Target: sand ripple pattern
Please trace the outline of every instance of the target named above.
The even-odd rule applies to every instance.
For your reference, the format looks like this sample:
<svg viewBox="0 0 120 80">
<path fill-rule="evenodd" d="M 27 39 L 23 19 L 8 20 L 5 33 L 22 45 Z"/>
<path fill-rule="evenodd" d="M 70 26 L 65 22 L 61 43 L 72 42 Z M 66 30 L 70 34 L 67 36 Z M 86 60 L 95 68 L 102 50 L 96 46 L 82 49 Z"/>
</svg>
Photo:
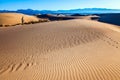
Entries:
<svg viewBox="0 0 120 80">
<path fill-rule="evenodd" d="M 119 51 L 120 45 L 120 40 L 119 33 L 109 29 L 105 28 L 103 28 L 104 24 L 99 23 L 90 21 L 74 20 L 69 20 L 71 21 L 66 21 L 54 22 L 39 24 L 30 25 L 26 25 L 23 27 L 6 28 L 1 28 L 0 31 L 0 80 L 120 80 L 120 49 Z M 109 35 L 111 34 L 111 31 L 113 35 Z M 97 24 L 99 24 L 98 26 L 97 28 Z"/>
<path fill-rule="evenodd" d="M 26 70 L 28 68 L 36 64 L 34 63 L 20 63 L 18 64 L 12 64 L 5 68 L 0 69 L 0 75 L 5 75 L 5 74 L 13 72 Z"/>
</svg>

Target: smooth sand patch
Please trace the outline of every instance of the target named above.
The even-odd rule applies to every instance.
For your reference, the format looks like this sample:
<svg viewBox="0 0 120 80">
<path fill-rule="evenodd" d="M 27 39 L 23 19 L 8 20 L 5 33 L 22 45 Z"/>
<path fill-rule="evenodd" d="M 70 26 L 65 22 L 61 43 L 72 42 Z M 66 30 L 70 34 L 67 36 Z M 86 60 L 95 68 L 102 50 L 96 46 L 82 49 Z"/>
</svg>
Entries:
<svg viewBox="0 0 120 80">
<path fill-rule="evenodd" d="M 0 27 L 0 80 L 53 80 L 119 80 L 120 78 L 120 35 L 119 28 L 116 26 L 98 22 L 96 21 L 77 19 L 79 20 L 58 21 L 45 23 L 20 26 L 4 28 Z"/>
<path fill-rule="evenodd" d="M 3 27 L 5 26 L 18 25 L 22 24 L 22 20 L 23 18 L 23 23 L 37 22 L 40 20 L 36 17 L 35 16 L 31 16 L 19 13 L 0 13 L 0 26 L 4 26 Z"/>
</svg>

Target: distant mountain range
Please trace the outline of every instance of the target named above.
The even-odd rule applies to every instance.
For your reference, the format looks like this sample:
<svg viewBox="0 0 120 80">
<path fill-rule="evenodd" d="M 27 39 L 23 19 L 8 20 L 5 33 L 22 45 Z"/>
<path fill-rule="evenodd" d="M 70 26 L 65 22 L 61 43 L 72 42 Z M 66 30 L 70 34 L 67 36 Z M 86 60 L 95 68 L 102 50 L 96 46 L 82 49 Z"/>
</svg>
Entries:
<svg viewBox="0 0 120 80">
<path fill-rule="evenodd" d="M 99 8 L 85 8 L 83 9 L 78 9 L 64 10 L 58 10 L 54 11 L 50 10 L 39 10 L 25 9 L 20 9 L 15 11 L 5 10 L 0 10 L 0 13 L 10 12 L 21 13 L 30 15 L 41 14 L 60 14 L 58 13 L 67 14 L 72 14 L 76 13 L 85 14 L 95 14 L 108 13 L 120 13 L 120 9 L 113 9 Z"/>
</svg>

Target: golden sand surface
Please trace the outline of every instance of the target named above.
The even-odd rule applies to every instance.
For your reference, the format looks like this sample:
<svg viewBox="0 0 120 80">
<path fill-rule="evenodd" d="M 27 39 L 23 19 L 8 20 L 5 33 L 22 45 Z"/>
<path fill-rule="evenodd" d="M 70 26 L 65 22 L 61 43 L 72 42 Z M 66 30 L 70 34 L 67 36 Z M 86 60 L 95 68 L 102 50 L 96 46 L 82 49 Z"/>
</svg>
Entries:
<svg viewBox="0 0 120 80">
<path fill-rule="evenodd" d="M 116 26 L 99 22 L 95 21 L 79 19 L 75 19 L 77 20 L 57 21 L 45 23 L 43 23 L 26 25 L 22 25 L 11 27 L 1 27 L 0 30 L 0 80 L 120 80 L 120 29 Z"/>
<path fill-rule="evenodd" d="M 19 13 L 0 13 L 0 25 L 4 27 L 5 26 L 17 25 L 22 24 L 22 17 L 23 19 L 24 24 L 25 23 L 36 22 L 40 20 L 36 17 L 35 16 L 31 16 Z"/>
</svg>

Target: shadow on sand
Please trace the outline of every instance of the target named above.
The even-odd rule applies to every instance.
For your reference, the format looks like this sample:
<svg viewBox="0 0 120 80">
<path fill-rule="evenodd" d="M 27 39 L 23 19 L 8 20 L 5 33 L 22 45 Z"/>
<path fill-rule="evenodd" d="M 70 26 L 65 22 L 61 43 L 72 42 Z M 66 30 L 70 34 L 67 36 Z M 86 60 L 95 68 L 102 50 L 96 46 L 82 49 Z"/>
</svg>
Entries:
<svg viewBox="0 0 120 80">
<path fill-rule="evenodd" d="M 96 15 L 100 16 L 98 21 L 102 22 L 116 25 L 120 26 L 120 13 L 112 13 L 110 14 L 98 14 Z"/>
</svg>

